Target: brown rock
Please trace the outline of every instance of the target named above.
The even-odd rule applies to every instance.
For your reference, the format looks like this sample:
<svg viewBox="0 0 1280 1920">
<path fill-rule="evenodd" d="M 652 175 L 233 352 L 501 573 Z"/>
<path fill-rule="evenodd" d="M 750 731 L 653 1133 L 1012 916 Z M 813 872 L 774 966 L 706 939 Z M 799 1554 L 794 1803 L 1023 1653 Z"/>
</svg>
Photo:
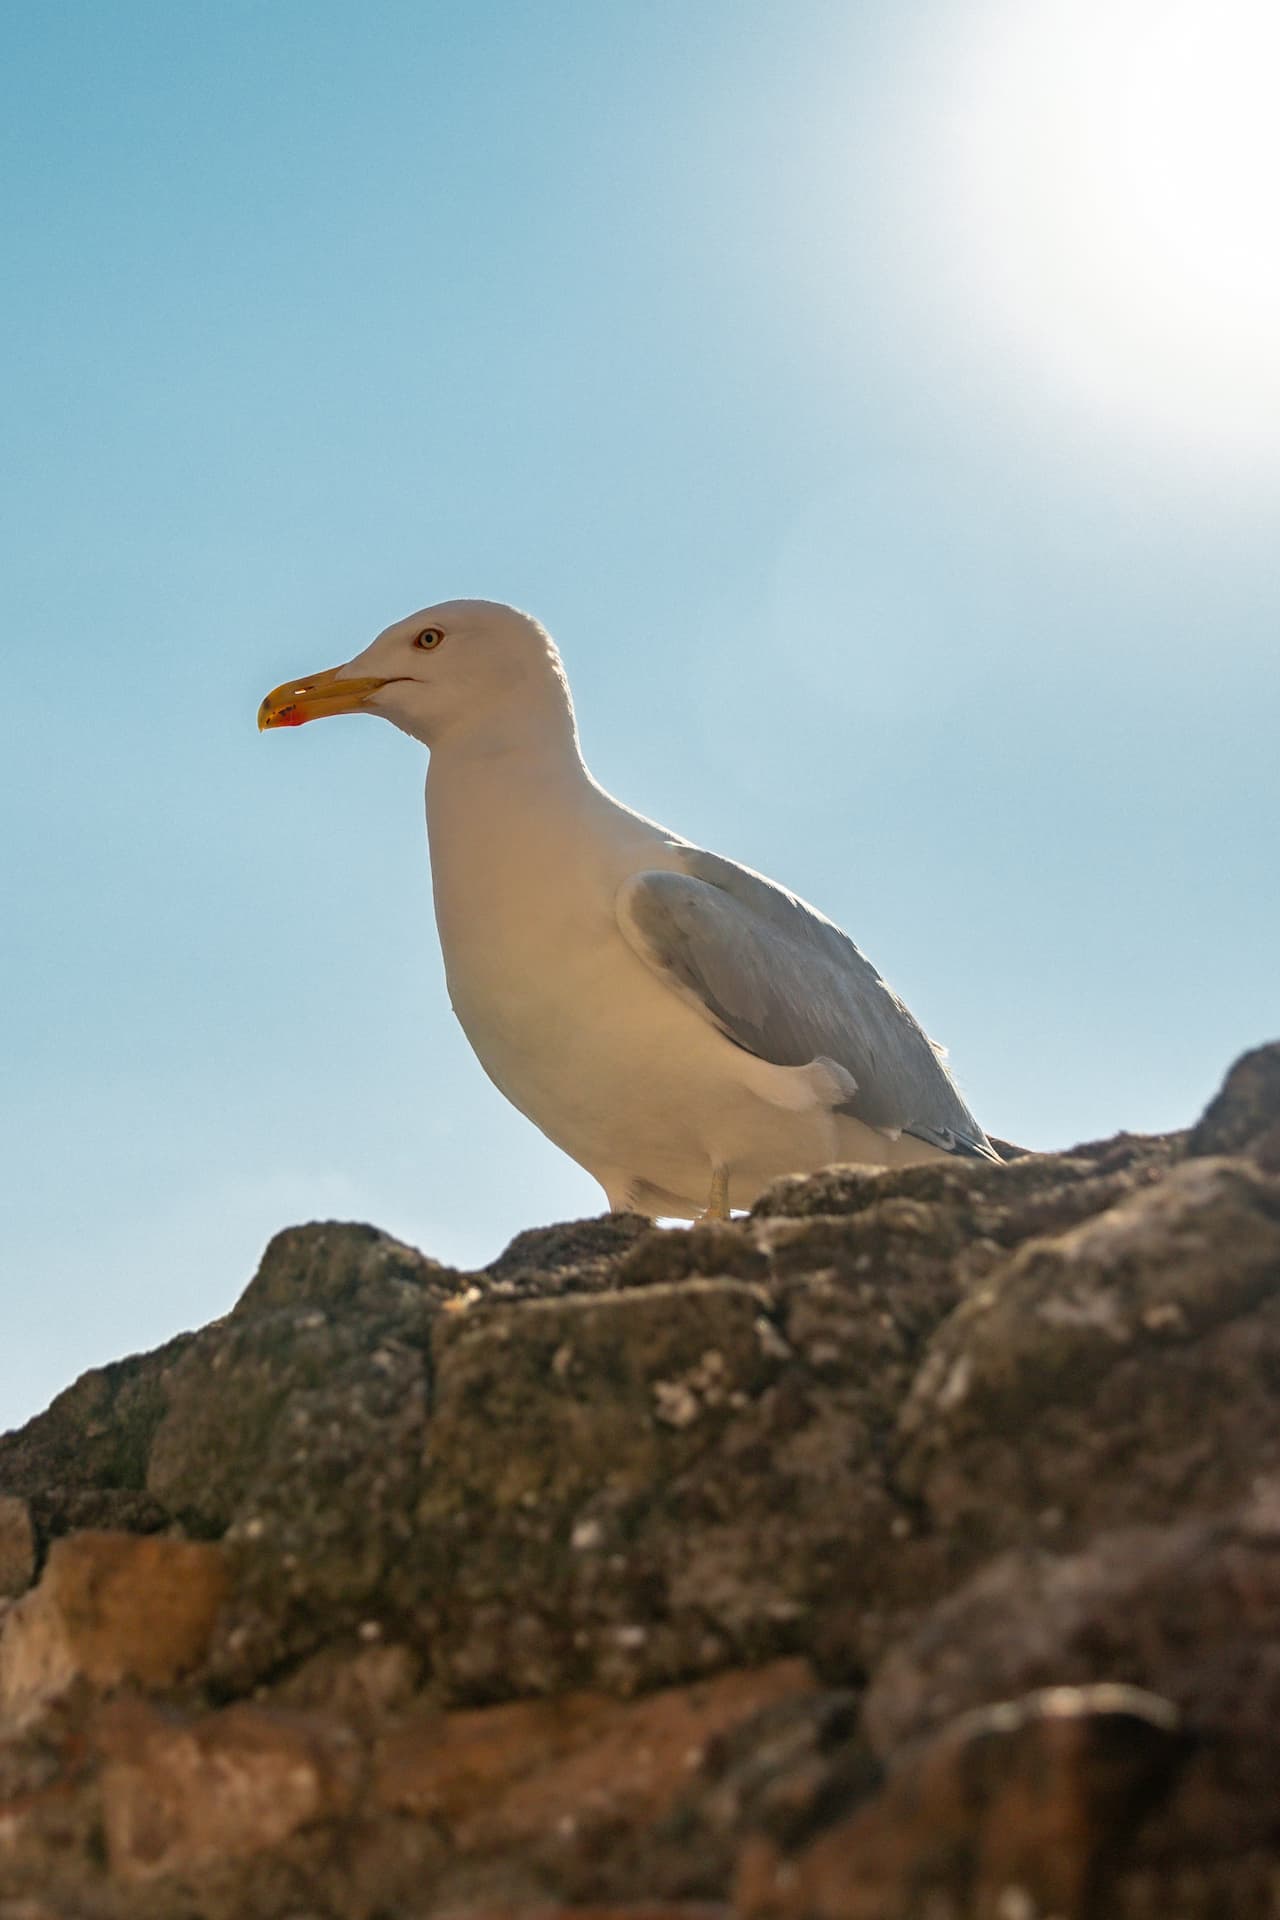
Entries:
<svg viewBox="0 0 1280 1920">
<path fill-rule="evenodd" d="M 1251 1153 L 1264 1156 L 1271 1171 L 1280 1171 L 1275 1157 L 1280 1147 L 1280 1041 L 1244 1053 L 1232 1066 L 1222 1086 L 1189 1136 L 1186 1151 L 1193 1156 Z"/>
<path fill-rule="evenodd" d="M 732 1910 L 725 1904 L 694 1901 L 641 1901 L 622 1904 L 574 1903 L 570 1906 L 549 1904 L 512 1906 L 489 1905 L 471 1906 L 453 1913 L 449 1920 L 732 1920 Z"/>
<path fill-rule="evenodd" d="M 681 1795 L 711 1744 L 766 1707 L 812 1693 L 815 1683 L 805 1662 L 792 1659 L 653 1694 L 632 1703 L 584 1693 L 445 1714 L 430 1712 L 408 1721 L 386 1737 L 378 1753 L 374 1790 L 379 1800 L 393 1810 L 443 1822 L 460 1848 L 492 1852 L 551 1836 L 581 1844 L 585 1829 L 655 1825 Z"/>
<path fill-rule="evenodd" d="M 270 1242 L 261 1267 L 230 1316 L 196 1335 L 162 1376 L 163 1414 L 152 1439 L 147 1468 L 147 1489 L 164 1507 L 199 1532 L 221 1534 L 263 1481 L 272 1484 L 276 1475 L 326 1427 L 355 1427 L 420 1394 L 431 1310 L 456 1293 L 460 1277 L 373 1228 L 327 1224 L 280 1233 Z"/>
<path fill-rule="evenodd" d="M 182 1335 L 150 1354 L 132 1357 L 85 1373 L 54 1400 L 48 1409 L 16 1431 L 0 1436 L 0 1490 L 27 1499 L 39 1543 L 76 1528 L 120 1525 L 136 1531 L 159 1529 L 169 1518 L 144 1492 L 150 1445 L 165 1408 L 161 1382 L 164 1372 L 193 1336 Z"/>
<path fill-rule="evenodd" d="M 26 1501 L 14 1495 L 0 1494 L 0 1599 L 22 1594 L 30 1584 L 35 1572 L 35 1538 L 29 1506 Z"/>
<path fill-rule="evenodd" d="M 574 1903 L 570 1906 L 548 1904 L 509 1906 L 482 1904 L 452 1911 L 449 1920 L 733 1920 L 729 1906 L 718 1903 L 693 1901 L 641 1901 L 623 1904 Z"/>
<path fill-rule="evenodd" d="M 93 1856 L 97 1838 L 97 1810 L 92 1791 L 92 1771 L 81 1721 L 59 1705 L 43 1716 L 38 1727 L 17 1730 L 0 1723 L 0 1898 L 43 1900 L 65 1912 L 66 1920 L 96 1920 L 91 1889 Z"/>
<path fill-rule="evenodd" d="M 355 1771 L 355 1750 L 329 1724 L 241 1704 L 199 1719 L 171 1718 L 136 1700 L 124 1700 L 102 1711 L 94 1732 L 103 1760 L 100 1788 L 108 1859 L 112 1875 L 129 1884 L 171 1875 L 189 1876 L 277 1848 L 306 1823 L 343 1812 L 351 1800 Z"/>
<path fill-rule="evenodd" d="M 20 1725 L 81 1678 L 99 1690 L 127 1681 L 152 1690 L 170 1686 L 200 1663 L 207 1651 L 217 1613 L 227 1594 L 224 1558 L 216 1547 L 161 1538 L 86 1532 L 55 1541 L 40 1584 L 10 1610 L 0 1627 L 0 1711 Z"/>
<path fill-rule="evenodd" d="M 864 1797 L 881 1782 L 883 1771 L 859 1735 L 859 1697 L 852 1689 L 812 1691 L 775 1703 L 715 1742 L 699 1779 L 693 1783 L 680 1809 L 682 1824 L 691 1839 L 701 1831 L 713 1849 L 718 1838 L 729 1837 L 736 1844 L 747 1834 L 765 1834 L 790 1850 L 829 1821 L 832 1804 L 844 1806 Z"/>
<path fill-rule="evenodd" d="M 1109 1892 L 1137 1822 L 1167 1791 L 1186 1754 L 1169 1704 L 1131 1688 L 1059 1689 L 980 1711 L 951 1724 L 922 1749 L 902 1756 L 878 1793 L 827 1828 L 793 1857 L 763 1838 L 743 1849 L 734 1906 L 754 1920 L 913 1920 L 933 1914 L 967 1920 L 1008 1920 L 1053 1915 L 1055 1920 L 1107 1920 Z"/>
<path fill-rule="evenodd" d="M 1051 1208 L 1063 1226 L 1111 1204 L 1123 1187 L 1098 1187 L 1097 1182 L 1128 1174 L 1130 1186 L 1166 1170 L 1180 1152 L 1181 1136 L 1143 1136 L 1124 1133 L 1103 1142 L 1082 1144 L 1063 1154 L 1023 1154 L 1007 1166 L 976 1159 L 951 1159 L 889 1171 L 839 1164 L 808 1176 L 788 1176 L 771 1184 L 752 1209 L 752 1219 L 826 1217 L 847 1218 L 898 1199 L 959 1216 L 960 1231 L 968 1239 L 976 1230 L 1009 1245 L 1053 1223 L 1045 1218 L 1038 1227 L 1023 1220 L 1022 1207 Z"/>
<path fill-rule="evenodd" d="M 622 1494 L 650 1483 L 661 1460 L 698 1451 L 733 1412 L 733 1396 L 766 1379 L 775 1366 L 759 1326 L 767 1303 L 761 1295 L 735 1283 L 696 1279 L 685 1285 L 599 1298 L 581 1296 L 472 1313 L 440 1324 L 433 1343 L 436 1382 L 429 1448 L 431 1477 L 419 1514 L 427 1524 L 466 1508 L 471 1488 L 483 1484 L 485 1503 L 500 1510 L 527 1505 L 531 1496 L 582 1497 L 605 1481 Z M 531 1377 L 543 1382 L 537 1428 L 528 1425 Z M 521 1415 L 522 1447 L 512 1450 L 506 1408 Z"/>
<path fill-rule="evenodd" d="M 664 1536 L 680 1567 L 689 1563 L 692 1531 L 660 1516 L 666 1493 L 720 1454 L 779 1371 L 779 1350 L 762 1293 L 738 1282 L 694 1279 L 684 1284 L 486 1308 L 439 1320 L 433 1333 L 434 1399 L 413 1550 L 393 1577 L 393 1592 L 410 1579 L 439 1680 L 459 1702 L 590 1684 L 629 1692 L 727 1664 L 719 1597 L 708 1577 L 697 1595 L 654 1604 L 677 1574 L 656 1560 Z M 762 1640 L 747 1656 L 761 1659 L 779 1649 Z"/>
<path fill-rule="evenodd" d="M 335 1714 L 364 1738 L 381 1732 L 388 1720 L 415 1702 L 421 1690 L 424 1663 L 420 1655 L 402 1644 L 382 1640 L 380 1628 L 369 1622 L 371 1631 L 364 1644 L 352 1648 L 339 1642 L 325 1647 L 279 1680 L 272 1691 L 276 1703 L 287 1708 Z"/>
<path fill-rule="evenodd" d="M 548 1298 L 559 1294 L 611 1290 L 634 1282 L 621 1277 L 620 1260 L 636 1242 L 651 1232 L 651 1222 L 641 1215 L 611 1214 L 531 1229 L 516 1235 L 499 1256 L 471 1280 L 474 1296 L 487 1302 L 522 1297 Z"/>
<path fill-rule="evenodd" d="M 1272 1680 L 1265 1642 L 1280 1619 L 1280 1481 L 1263 1484 L 1243 1507 L 1230 1515 L 1163 1528 L 1145 1527 L 1098 1533 L 1081 1552 L 1067 1557 L 1025 1548 L 996 1557 L 899 1641 L 877 1668 L 864 1701 L 863 1730 L 883 1757 L 967 1710 L 1053 1682 L 1085 1683 L 1116 1675 L 1172 1699 L 1188 1725 L 1203 1734 L 1220 1722 L 1219 1704 L 1227 1698 L 1238 1716 L 1252 1674 L 1259 1762 L 1280 1771 L 1280 1673 Z"/>
<path fill-rule="evenodd" d="M 61 1906 L 55 1907 L 52 1903 L 37 1899 L 20 1898 L 16 1900 L 0 1900 L 0 1920 L 81 1920 L 81 1915 L 73 1914 L 69 1908 Z"/>
<path fill-rule="evenodd" d="M 87 1376 L 19 1434 L 0 1438 L 0 1489 L 17 1499 L 17 1585 L 68 1528 L 109 1520 L 129 1549 L 63 1541 L 38 1587 L 10 1603 L 0 1662 L 24 1724 L 0 1726 L 0 1903 L 43 1902 L 62 1920 L 429 1920 L 452 1914 L 651 1911 L 667 1920 L 709 1920 L 735 1879 L 747 1909 L 896 1920 L 1276 1920 L 1280 1694 L 1280 1206 L 1270 1054 L 1241 1062 L 1193 1139 L 1123 1135 L 1006 1165 L 942 1163 L 881 1174 L 843 1167 L 774 1188 L 748 1220 L 670 1232 L 617 1216 L 522 1234 L 484 1273 L 453 1274 L 370 1227 L 314 1226 L 278 1236 L 232 1314 L 198 1334 Z M 228 1582 L 211 1641 L 204 1572 L 176 1573 L 177 1529 L 220 1541 Z M 139 1577 L 148 1543 L 174 1577 Z M 1118 1683 L 1156 1693 L 1181 1718 L 1123 1692 Z"/>
<path fill-rule="evenodd" d="M 270 1240 L 257 1271 L 232 1310 L 232 1318 L 245 1319 L 276 1312 L 303 1309 L 332 1311 L 360 1307 L 385 1313 L 426 1296 L 443 1299 L 457 1292 L 460 1275 L 374 1227 L 355 1223 L 327 1222 L 283 1230 Z"/>
<path fill-rule="evenodd" d="M 1065 1558 L 1026 1550 L 998 1557 L 938 1608 L 880 1664 L 867 1695 L 862 1729 L 881 1755 L 890 1755 L 958 1712 L 1046 1682 L 1088 1682 L 1116 1675 L 1170 1699 L 1195 1745 L 1159 1824 L 1150 1828 L 1148 1853 L 1167 1862 L 1190 1855 L 1228 1870 L 1266 1846 L 1274 1824 L 1274 1786 L 1280 1767 L 1280 1483 L 1263 1484 L 1239 1511 L 1213 1520 L 1100 1534 L 1079 1554 Z"/>
</svg>

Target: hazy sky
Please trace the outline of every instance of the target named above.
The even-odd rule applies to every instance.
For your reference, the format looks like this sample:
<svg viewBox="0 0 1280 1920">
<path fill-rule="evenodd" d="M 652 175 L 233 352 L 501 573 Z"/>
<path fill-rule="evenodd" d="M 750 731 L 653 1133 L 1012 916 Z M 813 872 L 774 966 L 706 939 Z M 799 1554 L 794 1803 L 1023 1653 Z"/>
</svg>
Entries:
<svg viewBox="0 0 1280 1920">
<path fill-rule="evenodd" d="M 567 658 L 589 765 L 625 801 L 791 885 L 844 924 L 941 1039 L 983 1124 L 1036 1147 L 1189 1121 L 1237 1052 L 1280 1029 L 1277 700 L 1280 689 L 1280 288 L 1272 233 L 1280 138 L 1269 92 L 1280 54 L 1275 8 L 1236 0 L 953 0 L 947 5 L 564 0 L 546 6 L 331 0 L 66 0 L 3 12 L 3 420 L 3 1174 L 0 1426 L 27 1416 L 76 1373 L 226 1310 L 276 1227 L 319 1216 L 371 1219 L 446 1260 L 483 1262 L 522 1226 L 600 1210 L 600 1193 L 489 1086 L 450 1015 L 433 930 L 422 818 L 423 751 L 381 722 L 357 717 L 259 738 L 256 703 L 281 678 L 345 660 L 392 618 L 446 596 L 510 598 L 546 620 Z"/>
</svg>

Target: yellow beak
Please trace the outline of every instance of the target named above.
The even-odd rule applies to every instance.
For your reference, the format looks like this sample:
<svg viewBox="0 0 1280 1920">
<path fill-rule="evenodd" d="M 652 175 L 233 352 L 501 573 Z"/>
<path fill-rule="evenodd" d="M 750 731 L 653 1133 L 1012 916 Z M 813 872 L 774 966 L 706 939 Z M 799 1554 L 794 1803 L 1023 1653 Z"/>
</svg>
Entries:
<svg viewBox="0 0 1280 1920">
<path fill-rule="evenodd" d="M 371 694 L 387 684 L 386 678 L 338 678 L 339 669 L 329 669 L 294 682 L 283 683 L 268 694 L 261 704 L 258 714 L 259 731 L 280 727 L 301 725 L 314 718 L 357 711 Z"/>
</svg>

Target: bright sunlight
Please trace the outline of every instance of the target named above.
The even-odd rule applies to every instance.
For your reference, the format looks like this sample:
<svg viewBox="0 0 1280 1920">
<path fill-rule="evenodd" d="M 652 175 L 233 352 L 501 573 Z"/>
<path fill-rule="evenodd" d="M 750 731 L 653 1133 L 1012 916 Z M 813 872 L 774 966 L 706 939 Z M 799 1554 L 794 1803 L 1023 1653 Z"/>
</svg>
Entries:
<svg viewBox="0 0 1280 1920">
<path fill-rule="evenodd" d="M 1262 0 L 1053 0 L 998 0 L 979 33 L 967 9 L 964 39 L 944 48 L 932 108 L 941 108 L 928 158 L 954 270 L 981 337 L 1053 377 L 1073 407 L 1192 447 L 1216 444 L 1238 455 L 1280 454 L 1280 269 L 1276 209 L 1280 164 L 1280 117 L 1275 106 L 1280 63 L 1280 10 Z"/>
</svg>

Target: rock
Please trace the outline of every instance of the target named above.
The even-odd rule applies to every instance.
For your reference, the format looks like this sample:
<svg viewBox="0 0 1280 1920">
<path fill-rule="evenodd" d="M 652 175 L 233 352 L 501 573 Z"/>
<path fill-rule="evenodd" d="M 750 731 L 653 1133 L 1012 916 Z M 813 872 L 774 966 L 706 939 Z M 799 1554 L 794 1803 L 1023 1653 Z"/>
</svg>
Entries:
<svg viewBox="0 0 1280 1920">
<path fill-rule="evenodd" d="M 916 1916 L 973 1916 L 975 1920 L 1105 1920 L 1126 1847 L 1139 1821 L 1167 1792 L 1186 1755 L 1168 1704 L 1131 1688 L 1056 1689 L 963 1716 L 920 1749 L 906 1752 L 879 1790 L 789 1858 L 774 1842 L 758 1840 L 743 1851 L 735 1891 L 735 1909 L 749 1920 L 916 1920 Z"/>
<path fill-rule="evenodd" d="M 608 1214 L 599 1217 L 528 1230 L 519 1234 L 474 1282 L 475 1296 L 490 1301 L 523 1297 L 547 1298 L 557 1294 L 607 1290 L 619 1286 L 618 1259 L 652 1230 L 648 1218 L 633 1214 Z"/>
<path fill-rule="evenodd" d="M 646 1860 L 652 1877 L 663 1841 L 661 1828 L 705 1761 L 712 1745 L 778 1704 L 802 1701 L 815 1692 L 813 1676 L 802 1661 L 783 1661 L 759 1669 L 727 1673 L 687 1688 L 667 1689 L 627 1703 L 600 1694 L 575 1694 L 444 1714 L 428 1709 L 404 1720 L 379 1744 L 373 1794 L 389 1810 L 435 1823 L 459 1852 L 494 1858 L 522 1849 L 551 1862 L 558 1879 L 577 1896 L 626 1891 L 626 1881 L 615 1873 L 621 1835 L 639 1869 Z"/>
<path fill-rule="evenodd" d="M 272 1698 L 283 1707 L 317 1713 L 332 1712 L 361 1737 L 371 1739 L 384 1730 L 390 1720 L 420 1700 L 423 1680 L 423 1661 L 419 1655 L 401 1643 L 384 1640 L 377 1622 L 367 1621 L 354 1646 L 330 1643 L 279 1679 L 272 1691 Z"/>
<path fill-rule="evenodd" d="M 0 1716 L 20 1727 L 80 1679 L 97 1689 L 109 1689 L 127 1680 L 154 1691 L 170 1687 L 199 1664 L 208 1650 L 216 1617 L 228 1591 L 224 1558 L 216 1546 L 116 1533 L 82 1532 L 55 1542 L 39 1586 L 12 1607 L 0 1627 Z"/>
<path fill-rule="evenodd" d="M 283 1230 L 268 1243 L 258 1270 L 232 1309 L 231 1319 L 246 1320 L 278 1312 L 313 1311 L 335 1314 L 357 1307 L 392 1314 L 427 1297 L 451 1298 L 460 1283 L 456 1271 L 424 1257 L 421 1253 L 373 1227 L 329 1222 Z"/>
<path fill-rule="evenodd" d="M 1248 1052 L 1233 1065 L 1220 1090 L 1188 1137 L 1186 1152 L 1194 1156 L 1251 1153 L 1269 1172 L 1280 1173 L 1280 1041 Z"/>
<path fill-rule="evenodd" d="M 29 1500 L 39 1532 L 66 1532 L 57 1519 L 73 1495 L 99 1501 L 114 1496 L 137 1501 L 146 1485 L 146 1466 L 156 1431 L 165 1411 L 160 1375 L 193 1336 L 182 1334 L 155 1352 L 113 1362 L 109 1367 L 94 1367 L 24 1427 L 0 1436 L 0 1490 Z M 46 1515 L 52 1516 L 53 1526 L 43 1525 Z"/>
<path fill-rule="evenodd" d="M 973 1558 L 983 1551 L 1048 1536 L 1055 1545 L 1079 1537 L 1085 1528 L 1184 1512 L 1238 1498 L 1259 1472 L 1280 1465 L 1280 1407 L 1273 1386 L 1280 1364 L 1280 1184 L 1243 1162 L 1211 1159 L 1188 1162 L 1066 1233 L 1030 1241 L 989 1273 L 935 1335 L 899 1419 L 898 1483 Z"/>
<path fill-rule="evenodd" d="M 1048 1682 L 1081 1684 L 1119 1675 L 1169 1700 L 1195 1748 L 1167 1808 L 1168 1841 L 1174 1852 L 1194 1835 L 1200 1857 L 1235 1861 L 1264 1846 L 1272 1828 L 1271 1785 L 1280 1775 L 1280 1648 L 1274 1633 L 1280 1618 L 1280 1480 L 1260 1484 L 1238 1510 L 1221 1518 L 1099 1534 L 1082 1553 L 1067 1557 L 1029 1551 L 1001 1555 L 940 1606 L 880 1664 L 865 1701 L 862 1730 L 879 1754 L 890 1756 L 958 1714 Z"/>
<path fill-rule="evenodd" d="M 1182 1137 L 1121 1134 L 1105 1142 L 1090 1143 L 1056 1155 L 1024 1154 L 1008 1166 L 975 1159 L 941 1161 L 884 1172 L 856 1166 L 834 1166 L 809 1176 L 788 1176 L 773 1183 L 753 1206 L 752 1218 L 847 1217 L 900 1198 L 922 1206 L 960 1212 L 966 1239 L 978 1232 L 1011 1246 L 1031 1233 L 1067 1226 L 1104 1209 L 1135 1185 L 1159 1176 L 1179 1157 Z"/>
<path fill-rule="evenodd" d="M 282 1232 L 269 1244 L 261 1269 L 229 1316 L 191 1339 L 160 1376 L 164 1410 L 153 1437 L 145 1478 L 150 1494 L 191 1528 L 214 1536 L 223 1533 L 258 1485 L 312 1444 L 318 1430 L 368 1418 L 361 1407 L 387 1407 L 422 1394 L 424 1356 L 432 1308 L 457 1294 L 459 1277 L 371 1228 L 324 1225 Z"/>
<path fill-rule="evenodd" d="M 304 1825 L 345 1812 L 353 1796 L 357 1767 L 356 1743 L 340 1738 L 330 1724 L 241 1704 L 198 1719 L 175 1719 L 137 1701 L 126 1701 L 99 1715 L 93 1731 L 103 1761 L 100 1777 L 103 1826 L 110 1874 L 127 1885 L 164 1877 L 190 1878 L 204 1869 L 219 1869 L 277 1848 Z"/>
<path fill-rule="evenodd" d="M 421 1623 L 437 1674 L 451 1698 L 484 1700 L 511 1691 L 544 1692 L 567 1686 L 601 1685 L 627 1691 L 723 1665 L 735 1597 L 718 1595 L 707 1567 L 687 1608 L 678 1587 L 696 1543 L 650 1508 L 656 1488 L 689 1495 L 778 1372 L 763 1295 L 737 1282 L 694 1279 L 684 1284 L 474 1311 L 438 1322 L 433 1338 L 433 1407 L 410 1572 Z M 663 1564 L 663 1536 L 680 1556 L 679 1565 Z"/>
<path fill-rule="evenodd" d="M 29 1507 L 26 1501 L 14 1495 L 0 1494 L 0 1599 L 21 1594 L 30 1584 L 35 1572 L 35 1536 Z"/>
<path fill-rule="evenodd" d="M 1117 1136 L 1056 1153 L 874 1172 L 845 1167 L 775 1185 L 747 1219 L 673 1232 L 617 1215 L 522 1234 L 483 1272 L 455 1273 L 368 1226 L 317 1225 L 283 1232 L 225 1320 L 85 1377 L 0 1450 L 0 1920 L 415 1920 L 534 1912 L 702 1920 L 768 1915 L 873 1920 L 1276 1920 L 1280 1688 L 1280 1161 L 1274 1154 L 1276 1048 L 1241 1061 L 1191 1135 Z"/>
<path fill-rule="evenodd" d="M 882 1756 L 981 1704 L 1056 1682 L 1084 1683 L 1117 1673 L 1174 1701 L 1187 1724 L 1205 1734 L 1212 1724 L 1214 1700 L 1237 1695 L 1254 1653 L 1242 1643 L 1242 1628 L 1280 1619 L 1280 1481 L 1261 1484 L 1239 1510 L 1218 1518 L 1100 1533 L 1073 1556 L 1026 1548 L 997 1556 L 932 1612 L 882 1660 L 863 1704 L 862 1728 Z M 1255 1668 L 1258 1716 L 1275 1713 L 1275 1763 L 1280 1771 L 1280 1692 L 1271 1702 L 1265 1673 Z M 1195 1621 L 1194 1646 L 1187 1631 Z"/>
<path fill-rule="evenodd" d="M 0 1901 L 0 1920 L 79 1920 L 66 1907 L 56 1908 L 51 1904 L 42 1900 L 19 1899 L 14 1901 Z"/>
</svg>

